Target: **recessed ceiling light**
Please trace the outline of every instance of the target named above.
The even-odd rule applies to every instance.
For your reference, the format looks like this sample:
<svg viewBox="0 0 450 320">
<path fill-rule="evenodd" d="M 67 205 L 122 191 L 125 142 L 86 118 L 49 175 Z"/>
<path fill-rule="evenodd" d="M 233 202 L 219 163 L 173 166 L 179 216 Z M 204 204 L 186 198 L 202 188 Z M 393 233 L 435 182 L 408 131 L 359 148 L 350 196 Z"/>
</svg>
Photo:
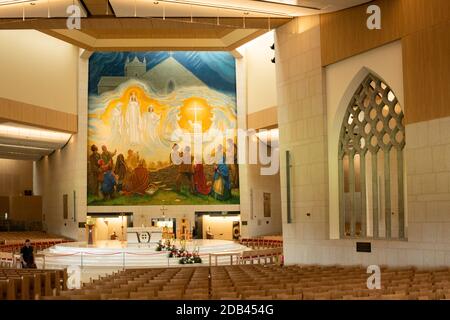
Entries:
<svg viewBox="0 0 450 320">
<path fill-rule="evenodd" d="M 39 140 L 60 143 L 64 144 L 71 138 L 71 134 L 63 132 L 56 131 L 44 129 L 12 123 L 4 123 L 0 125 L 0 136 L 5 137 L 12 137 L 26 139 Z"/>
<path fill-rule="evenodd" d="M 0 144 L 0 150 L 5 147 L 10 148 L 20 149 L 27 150 L 31 150 L 45 152 L 50 152 L 53 150 L 49 148 L 46 148 L 23 145 L 9 144 L 8 144 Z"/>
</svg>

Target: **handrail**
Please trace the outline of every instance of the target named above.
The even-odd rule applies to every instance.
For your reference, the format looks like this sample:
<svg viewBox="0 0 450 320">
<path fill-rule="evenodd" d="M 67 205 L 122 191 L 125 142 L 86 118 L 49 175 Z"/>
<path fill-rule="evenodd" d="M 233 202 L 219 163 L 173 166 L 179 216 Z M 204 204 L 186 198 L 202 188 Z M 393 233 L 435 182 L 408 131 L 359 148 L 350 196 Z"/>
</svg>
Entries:
<svg viewBox="0 0 450 320">
<path fill-rule="evenodd" d="M 230 264 L 233 265 L 233 257 L 236 256 L 237 256 L 237 261 L 239 261 L 239 260 L 242 255 L 243 251 L 238 251 L 240 252 L 227 252 L 213 253 L 209 253 L 209 265 L 211 268 L 212 264 L 212 257 L 215 257 L 215 264 L 217 267 L 218 263 L 218 259 L 216 258 L 223 256 L 229 256 L 230 258 Z"/>
</svg>

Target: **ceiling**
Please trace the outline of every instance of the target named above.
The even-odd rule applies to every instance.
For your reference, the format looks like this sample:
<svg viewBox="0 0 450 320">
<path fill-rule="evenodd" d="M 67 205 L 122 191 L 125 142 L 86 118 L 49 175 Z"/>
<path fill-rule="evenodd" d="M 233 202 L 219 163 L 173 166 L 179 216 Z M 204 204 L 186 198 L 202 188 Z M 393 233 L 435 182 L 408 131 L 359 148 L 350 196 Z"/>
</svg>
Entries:
<svg viewBox="0 0 450 320">
<path fill-rule="evenodd" d="M 143 50 L 232 50 L 270 30 L 290 21 L 294 17 L 330 12 L 367 2 L 368 0 L 201 0 L 27 0 L 0 0 L 0 29 L 35 29 L 90 51 Z M 80 30 L 68 30 L 67 25 L 67 17 L 74 13 L 66 9 L 73 4 L 77 5 L 82 18 Z"/>
<path fill-rule="evenodd" d="M 44 156 L 48 155 L 65 146 L 71 138 L 71 134 L 29 126 L 27 126 L 11 122 L 0 123 L 0 158 L 8 159 L 27 160 L 35 161 L 40 159 Z"/>
</svg>

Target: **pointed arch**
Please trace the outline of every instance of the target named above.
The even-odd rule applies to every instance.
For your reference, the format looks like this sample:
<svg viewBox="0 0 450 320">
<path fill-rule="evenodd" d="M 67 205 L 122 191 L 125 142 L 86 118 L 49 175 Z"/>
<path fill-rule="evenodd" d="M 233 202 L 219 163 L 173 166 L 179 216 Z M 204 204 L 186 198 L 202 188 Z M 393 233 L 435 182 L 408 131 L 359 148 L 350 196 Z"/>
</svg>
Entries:
<svg viewBox="0 0 450 320">
<path fill-rule="evenodd" d="M 341 123 L 338 147 L 339 212 L 339 223 L 340 237 L 364 238 L 371 234 L 373 238 L 392 239 L 392 226 L 393 206 L 398 213 L 398 238 L 405 238 L 404 172 L 403 155 L 405 144 L 405 131 L 403 111 L 394 92 L 386 83 L 372 72 L 365 76 L 352 96 L 345 112 L 344 118 Z M 384 235 L 379 234 L 384 227 Z M 384 226 L 380 227 L 380 222 L 384 222 Z"/>
</svg>

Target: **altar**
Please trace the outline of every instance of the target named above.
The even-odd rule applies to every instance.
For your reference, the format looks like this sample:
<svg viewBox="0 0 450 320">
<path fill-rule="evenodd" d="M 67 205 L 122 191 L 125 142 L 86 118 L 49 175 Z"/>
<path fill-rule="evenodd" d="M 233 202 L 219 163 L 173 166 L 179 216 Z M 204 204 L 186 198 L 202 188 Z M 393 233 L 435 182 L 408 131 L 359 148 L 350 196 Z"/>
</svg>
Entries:
<svg viewBox="0 0 450 320">
<path fill-rule="evenodd" d="M 151 244 L 151 243 L 155 244 L 159 242 L 159 241 L 163 239 L 163 229 L 159 227 L 132 227 L 127 229 L 127 242 L 130 244 Z"/>
</svg>

